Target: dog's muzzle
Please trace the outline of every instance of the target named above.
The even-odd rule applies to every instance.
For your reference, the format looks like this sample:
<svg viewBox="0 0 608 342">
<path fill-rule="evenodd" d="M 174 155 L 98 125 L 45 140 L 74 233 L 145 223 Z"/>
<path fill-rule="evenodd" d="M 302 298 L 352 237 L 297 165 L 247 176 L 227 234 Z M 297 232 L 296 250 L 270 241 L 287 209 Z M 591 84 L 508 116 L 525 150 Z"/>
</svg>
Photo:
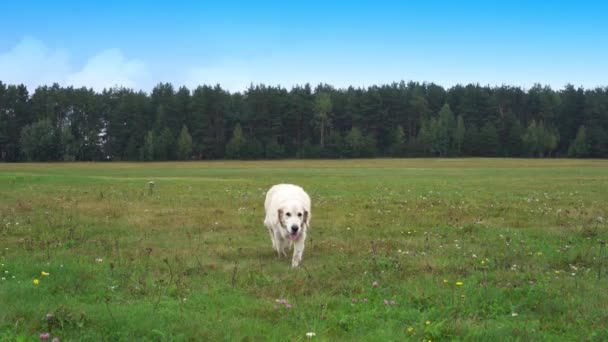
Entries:
<svg viewBox="0 0 608 342">
<path fill-rule="evenodd" d="M 291 226 L 290 229 L 289 239 L 294 241 L 298 239 L 300 236 L 300 234 L 301 230 L 299 226 L 294 224 L 294 225 Z"/>
</svg>

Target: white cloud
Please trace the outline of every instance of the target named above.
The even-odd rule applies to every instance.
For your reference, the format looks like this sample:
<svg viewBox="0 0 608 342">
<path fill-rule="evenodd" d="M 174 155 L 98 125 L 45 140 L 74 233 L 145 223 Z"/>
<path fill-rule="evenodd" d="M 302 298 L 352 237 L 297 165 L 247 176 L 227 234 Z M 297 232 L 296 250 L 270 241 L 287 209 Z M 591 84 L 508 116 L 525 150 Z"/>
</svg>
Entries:
<svg viewBox="0 0 608 342">
<path fill-rule="evenodd" d="M 77 87 L 84 86 L 98 91 L 118 85 L 138 89 L 146 89 L 151 85 L 149 72 L 146 63 L 137 59 L 127 59 L 119 49 L 108 49 L 103 51 L 87 60 L 82 69 L 75 68 L 71 63 L 69 54 L 66 50 L 48 48 L 42 41 L 28 37 L 19 42 L 16 46 L 5 52 L 0 52 L 0 81 L 10 84 L 25 84 L 32 92 L 37 86 L 58 83 L 64 86 L 72 85 Z"/>
<path fill-rule="evenodd" d="M 121 86 L 138 89 L 144 88 L 148 83 L 149 75 L 147 67 L 143 61 L 135 59 L 127 60 L 119 49 L 108 49 L 89 59 L 83 69 L 67 76 L 65 84 L 80 87 L 90 87 L 96 90 L 100 90 L 117 86 Z"/>
<path fill-rule="evenodd" d="M 55 82 L 61 83 L 70 69 L 68 62 L 68 52 L 61 50 L 51 50 L 44 45 L 41 41 L 27 37 L 10 50 L 4 53 L 0 52 L 0 80 L 5 83 L 14 84 L 25 84 L 28 88 L 32 89 L 39 85 L 46 84 L 51 84 Z"/>
</svg>

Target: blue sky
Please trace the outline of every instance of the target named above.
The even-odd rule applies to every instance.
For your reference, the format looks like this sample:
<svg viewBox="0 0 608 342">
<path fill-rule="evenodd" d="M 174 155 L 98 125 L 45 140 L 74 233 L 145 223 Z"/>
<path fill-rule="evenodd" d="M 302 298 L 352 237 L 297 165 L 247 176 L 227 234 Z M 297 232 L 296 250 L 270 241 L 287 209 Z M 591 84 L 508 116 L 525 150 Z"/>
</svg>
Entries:
<svg viewBox="0 0 608 342">
<path fill-rule="evenodd" d="M 349 85 L 364 86 L 402 80 L 434 82 L 448 87 L 458 83 L 503 84 L 528 87 L 537 82 L 560 89 L 567 83 L 588 87 L 608 86 L 608 4 L 599 1 L 236 1 L 90 1 L 8 1 L 0 3 L 0 80 L 6 83 L 23 83 L 32 89 L 38 85 L 57 82 L 63 85 L 88 86 L 98 90 L 118 84 L 148 91 L 158 82 L 165 81 L 192 88 L 199 84 L 220 84 L 232 91 L 242 91 L 251 83 L 263 83 L 288 87 L 296 84 L 325 82 L 342 88 Z"/>
</svg>

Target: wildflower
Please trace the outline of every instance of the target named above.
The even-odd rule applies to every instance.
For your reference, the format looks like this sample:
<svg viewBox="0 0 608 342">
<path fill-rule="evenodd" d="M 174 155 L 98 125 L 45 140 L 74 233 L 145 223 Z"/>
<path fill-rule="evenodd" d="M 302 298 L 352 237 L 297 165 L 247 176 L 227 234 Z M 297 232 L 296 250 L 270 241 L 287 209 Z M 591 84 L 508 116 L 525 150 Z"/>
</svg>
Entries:
<svg viewBox="0 0 608 342">
<path fill-rule="evenodd" d="M 39 285 L 39 279 L 34 279 L 33 282 L 34 285 Z"/>
<path fill-rule="evenodd" d="M 46 319 L 49 320 L 53 318 L 55 316 L 51 313 L 47 313 L 46 315 Z"/>
<path fill-rule="evenodd" d="M 307 332 L 306 335 L 306 337 L 310 339 L 311 338 L 315 337 L 316 335 L 316 333 L 312 332 Z"/>
<path fill-rule="evenodd" d="M 450 283 L 449 282 L 447 279 L 443 279 L 443 283 L 446 284 Z"/>
<path fill-rule="evenodd" d="M 99 262 L 103 262 L 103 259 L 101 258 L 96 258 L 95 261 L 101 263 Z"/>
<path fill-rule="evenodd" d="M 454 284 L 456 284 L 456 286 L 462 286 L 463 284 L 463 282 L 462 281 L 458 281 Z"/>
<path fill-rule="evenodd" d="M 39 336 L 41 340 L 46 340 L 50 337 L 50 333 L 46 332 L 45 333 L 41 333 Z"/>
<path fill-rule="evenodd" d="M 537 252 L 536 254 L 537 256 L 541 256 L 544 254 L 541 252 Z"/>
<path fill-rule="evenodd" d="M 367 303 L 369 301 L 367 300 L 369 299 L 365 298 L 364 297 L 363 302 Z"/>
<path fill-rule="evenodd" d="M 395 300 L 391 300 L 390 303 L 391 305 L 395 305 L 396 303 L 396 301 Z"/>
<path fill-rule="evenodd" d="M 58 337 L 54 337 L 52 340 L 52 342 L 60 342 L 59 338 Z"/>
<path fill-rule="evenodd" d="M 388 305 L 389 303 L 390 302 L 386 299 L 384 299 L 384 305 Z"/>
<path fill-rule="evenodd" d="M 427 326 L 431 324 L 431 321 L 427 320 L 425 323 Z"/>
<path fill-rule="evenodd" d="M 43 271 L 41 273 L 42 276 L 49 276 L 50 274 L 50 273 Z"/>
<path fill-rule="evenodd" d="M 7 274 L 10 272 L 7 270 L 5 270 L 4 273 Z"/>
<path fill-rule="evenodd" d="M 414 329 L 413 327 L 408 327 L 407 330 L 409 333 L 413 333 Z"/>
<path fill-rule="evenodd" d="M 5 280 L 7 279 L 4 277 L 1 278 L 3 282 Z"/>
<path fill-rule="evenodd" d="M 378 286 L 378 282 L 376 281 L 375 281 L 372 283 L 372 287 L 375 288 L 379 287 Z"/>
<path fill-rule="evenodd" d="M 352 303 L 357 303 L 357 299 L 355 298 L 353 298 L 352 301 Z"/>
<path fill-rule="evenodd" d="M 286 305 L 285 303 L 285 307 L 288 309 L 291 309 L 292 307 L 292 305 L 288 303 Z"/>
<path fill-rule="evenodd" d="M 514 312 L 510 315 L 512 315 L 512 317 L 517 317 L 518 315 L 518 314 Z"/>
<path fill-rule="evenodd" d="M 283 305 L 287 304 L 287 303 L 286 299 L 281 299 L 280 298 L 279 303 Z"/>
</svg>

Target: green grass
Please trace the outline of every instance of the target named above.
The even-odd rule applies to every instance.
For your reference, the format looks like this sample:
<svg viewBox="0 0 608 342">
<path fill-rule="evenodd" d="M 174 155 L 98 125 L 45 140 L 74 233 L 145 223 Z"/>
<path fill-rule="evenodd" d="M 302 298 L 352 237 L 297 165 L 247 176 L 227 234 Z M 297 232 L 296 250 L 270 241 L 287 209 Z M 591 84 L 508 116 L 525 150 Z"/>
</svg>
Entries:
<svg viewBox="0 0 608 342">
<path fill-rule="evenodd" d="M 0 263 L 0 340 L 38 340 L 39 333 L 49 331 L 63 341 L 204 340 L 306 340 L 306 332 L 316 332 L 316 341 L 493 340 L 606 340 L 608 336 L 608 191 L 608 160 L 414 159 L 408 160 L 288 161 L 266 162 L 0 164 Z M 288 182 L 302 185 L 313 198 L 313 219 L 301 269 L 290 270 L 290 260 L 276 258 L 262 222 L 264 193 L 273 183 Z M 292 306 L 291 310 L 274 302 L 285 298 Z M 152 194 L 147 189 L 150 180 L 156 183 Z M 384 305 L 384 299 L 396 301 L 395 305 Z"/>
</svg>

